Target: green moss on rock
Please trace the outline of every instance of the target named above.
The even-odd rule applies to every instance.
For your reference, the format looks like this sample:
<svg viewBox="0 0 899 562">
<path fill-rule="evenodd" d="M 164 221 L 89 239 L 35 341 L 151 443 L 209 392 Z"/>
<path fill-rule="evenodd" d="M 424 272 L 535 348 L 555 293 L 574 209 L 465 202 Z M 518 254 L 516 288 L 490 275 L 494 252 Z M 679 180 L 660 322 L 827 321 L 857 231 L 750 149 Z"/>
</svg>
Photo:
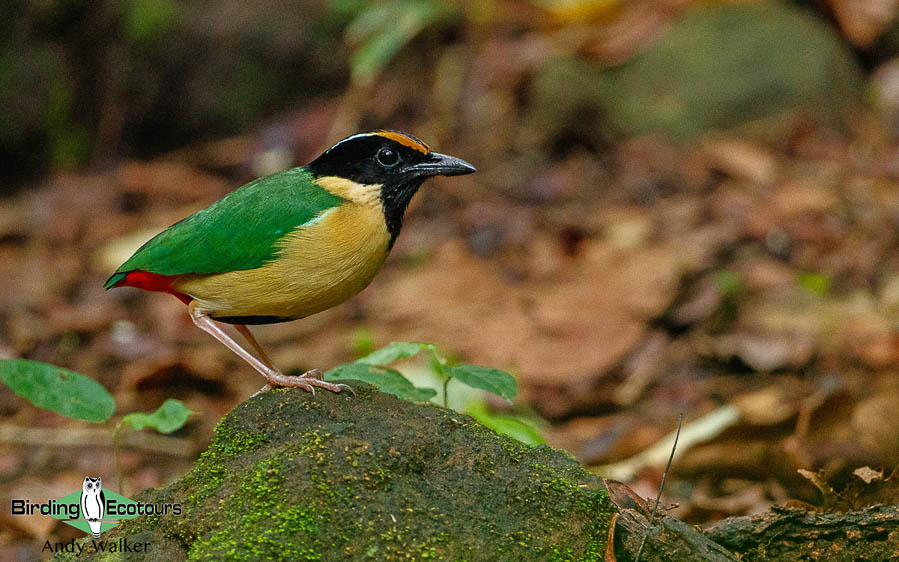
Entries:
<svg viewBox="0 0 899 562">
<path fill-rule="evenodd" d="M 356 397 L 320 392 L 313 396 L 301 390 L 277 390 L 253 398 L 232 411 L 219 423 L 213 442 L 186 477 L 164 489 L 146 491 L 135 498 L 148 503 L 181 502 L 184 515 L 133 519 L 104 534 L 104 539 L 152 536 L 152 547 L 145 559 L 156 559 L 163 550 L 169 559 L 196 560 L 334 560 L 355 559 L 394 560 L 601 560 L 613 507 L 600 479 L 586 472 L 572 457 L 545 446 L 529 447 L 489 430 L 464 414 L 430 405 L 416 405 L 360 385 Z"/>
</svg>

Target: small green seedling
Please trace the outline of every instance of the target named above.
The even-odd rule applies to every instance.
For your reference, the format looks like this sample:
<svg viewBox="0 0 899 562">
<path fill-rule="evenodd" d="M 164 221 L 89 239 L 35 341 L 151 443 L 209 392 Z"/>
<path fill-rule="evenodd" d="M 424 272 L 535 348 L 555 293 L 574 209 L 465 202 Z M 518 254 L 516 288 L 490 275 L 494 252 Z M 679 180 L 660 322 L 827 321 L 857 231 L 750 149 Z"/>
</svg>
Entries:
<svg viewBox="0 0 899 562">
<path fill-rule="evenodd" d="M 545 440 L 536 428 L 531 424 L 531 420 L 516 416 L 498 414 L 491 412 L 483 401 L 477 401 L 467 405 L 466 412 L 479 422 L 499 433 L 507 435 L 527 445 L 538 445 L 545 444 Z"/>
<path fill-rule="evenodd" d="M 511 403 L 517 393 L 517 384 L 513 376 L 499 369 L 451 362 L 433 343 L 417 342 L 394 342 L 351 363 L 340 365 L 324 374 L 324 379 L 330 381 L 356 380 L 372 384 L 380 390 L 414 402 L 430 401 L 437 393 L 434 388 L 417 387 L 399 371 L 388 365 L 427 352 L 430 369 L 443 381 L 443 404 L 448 406 L 447 389 L 449 381 L 454 380 L 473 388 L 493 393 Z M 88 376 L 52 365 L 23 359 L 0 360 L 0 380 L 33 404 L 65 416 L 97 423 L 107 421 L 115 410 L 114 399 L 106 389 Z M 180 401 L 169 398 L 153 413 L 132 413 L 123 417 L 113 429 L 113 442 L 121 492 L 120 435 L 126 426 L 136 430 L 150 428 L 164 434 L 172 433 L 185 425 L 192 412 Z M 517 417 L 492 415 L 486 408 L 469 405 L 468 409 L 472 416 L 491 428 L 531 444 L 542 442 L 537 431 Z M 370 338 L 362 338 L 362 345 L 356 345 L 357 349 L 372 348 Z"/>
<path fill-rule="evenodd" d="M 487 391 L 502 397 L 511 403 L 517 393 L 517 384 L 513 376 L 498 369 L 466 364 L 451 365 L 446 357 L 439 352 L 435 344 L 423 342 L 393 342 L 351 363 L 338 366 L 325 373 L 324 378 L 328 381 L 356 380 L 372 384 L 380 390 L 411 401 L 425 401 L 437 394 L 433 389 L 417 388 L 399 372 L 386 366 L 391 363 L 412 357 L 423 351 L 428 351 L 431 369 L 443 378 L 445 391 L 449 381 L 454 379 L 473 388 Z M 444 392 L 444 406 L 446 406 L 446 392 Z"/>
<path fill-rule="evenodd" d="M 0 359 L 0 380 L 11 388 L 16 394 L 25 398 L 34 405 L 68 417 L 98 423 L 108 420 L 113 414 L 115 407 L 114 399 L 104 387 L 88 376 L 46 363 L 22 359 Z"/>
<path fill-rule="evenodd" d="M 115 411 L 115 401 L 111 394 L 100 384 L 88 376 L 50 364 L 22 359 L 0 359 L 0 380 L 11 388 L 16 394 L 25 398 L 35 406 L 46 409 L 67 417 L 98 423 L 107 421 Z M 129 426 L 136 430 L 150 428 L 167 435 L 184 426 L 192 412 L 180 400 L 168 399 L 153 413 L 132 413 L 123 417 L 113 429 L 113 441 L 119 485 L 121 491 L 120 447 L 119 438 L 123 427 Z"/>
<path fill-rule="evenodd" d="M 373 385 L 383 392 L 392 394 L 400 398 L 416 402 L 425 402 L 437 394 L 433 389 L 415 387 L 402 373 L 385 365 L 412 357 L 423 350 L 433 348 L 433 344 L 410 342 L 394 342 L 351 363 L 340 365 L 328 371 L 324 375 L 325 381 L 336 381 L 355 380 L 368 383 Z"/>
<path fill-rule="evenodd" d="M 372 365 L 355 362 L 341 365 L 325 373 L 324 378 L 328 381 L 336 381 L 355 380 L 368 383 L 373 385 L 383 392 L 391 394 L 403 399 L 415 402 L 424 402 L 436 395 L 436 391 L 432 389 L 415 387 L 403 374 L 396 370 L 382 365 Z"/>
<path fill-rule="evenodd" d="M 169 398 L 157 410 L 149 414 L 140 412 L 136 412 L 125 415 L 116 425 L 113 431 L 113 439 L 118 486 L 121 493 L 123 489 L 120 455 L 120 437 L 122 429 L 126 426 L 138 431 L 148 428 L 153 429 L 162 434 L 169 434 L 182 428 L 187 422 L 190 416 L 195 413 L 188 408 L 179 400 Z"/>
<path fill-rule="evenodd" d="M 169 398 L 157 410 L 150 414 L 139 412 L 130 413 L 123 417 L 117 426 L 128 425 L 138 431 L 149 427 L 163 434 L 169 434 L 183 427 L 191 414 L 196 413 L 189 409 L 179 400 Z"/>
<path fill-rule="evenodd" d="M 473 388 L 486 391 L 501 397 L 511 403 L 517 393 L 517 384 L 513 376 L 499 369 L 467 364 L 455 364 L 437 349 L 436 345 L 424 342 L 394 342 L 351 363 L 341 365 L 325 373 L 324 378 L 329 381 L 356 380 L 374 385 L 380 390 L 410 401 L 422 402 L 430 400 L 437 394 L 434 389 L 417 387 L 400 372 L 386 365 L 413 357 L 422 352 L 427 352 L 429 369 L 443 381 L 443 406 L 448 407 L 448 384 L 452 379 Z M 535 445 L 545 442 L 536 429 L 521 417 L 492 414 L 483 402 L 479 400 L 468 404 L 464 409 L 475 419 L 498 432 L 508 435 L 526 444 Z"/>
</svg>

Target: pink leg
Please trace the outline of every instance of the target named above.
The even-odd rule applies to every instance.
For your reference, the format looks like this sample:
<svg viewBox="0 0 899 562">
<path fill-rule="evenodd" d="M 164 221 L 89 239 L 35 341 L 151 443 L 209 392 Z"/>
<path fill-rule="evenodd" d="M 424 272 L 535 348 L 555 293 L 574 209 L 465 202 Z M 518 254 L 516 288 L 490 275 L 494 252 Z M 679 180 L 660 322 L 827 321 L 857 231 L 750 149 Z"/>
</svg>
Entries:
<svg viewBox="0 0 899 562">
<path fill-rule="evenodd" d="M 246 339 L 258 354 L 263 364 L 273 370 L 277 371 L 272 361 L 264 350 L 261 345 L 246 325 L 234 325 L 235 329 Z M 316 379 L 320 381 L 323 380 L 321 371 L 318 369 L 311 369 L 300 376 Z M 352 388 L 346 385 L 341 384 L 339 387 L 349 389 L 352 393 Z M 322 385 L 317 385 L 322 387 L 329 388 Z"/>
<path fill-rule="evenodd" d="M 267 384 L 260 392 L 266 391 L 275 386 L 298 387 L 313 393 L 316 386 L 338 393 L 345 388 L 350 389 L 347 385 L 327 382 L 321 380 L 318 371 L 310 371 L 300 376 L 288 376 L 281 373 L 273 366 L 270 360 L 252 334 L 246 326 L 239 326 L 237 329 L 260 354 L 262 361 L 254 356 L 236 342 L 215 322 L 203 311 L 196 306 L 196 301 L 191 301 L 189 308 L 189 313 L 196 326 L 210 334 L 248 363 L 261 374 L 267 380 Z"/>
<path fill-rule="evenodd" d="M 235 329 L 239 332 L 254 349 L 257 353 L 263 364 L 272 369 L 275 369 L 273 363 L 247 326 L 245 325 L 234 325 Z"/>
</svg>

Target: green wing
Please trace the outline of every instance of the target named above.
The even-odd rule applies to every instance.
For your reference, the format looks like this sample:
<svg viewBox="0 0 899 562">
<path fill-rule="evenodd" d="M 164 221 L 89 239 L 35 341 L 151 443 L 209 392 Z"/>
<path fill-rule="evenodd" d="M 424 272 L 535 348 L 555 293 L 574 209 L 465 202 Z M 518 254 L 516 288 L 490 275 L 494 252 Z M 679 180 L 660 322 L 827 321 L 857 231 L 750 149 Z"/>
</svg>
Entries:
<svg viewBox="0 0 899 562">
<path fill-rule="evenodd" d="M 130 271 L 141 270 L 163 275 L 198 274 L 209 274 L 256 268 L 272 260 L 278 250 L 276 242 L 296 227 L 314 219 L 323 211 L 340 205 L 345 200 L 316 185 L 306 168 L 295 168 L 255 180 L 235 190 L 208 207 L 169 227 L 138 249 L 116 272 L 106 283 L 105 288 L 111 288 Z"/>
</svg>

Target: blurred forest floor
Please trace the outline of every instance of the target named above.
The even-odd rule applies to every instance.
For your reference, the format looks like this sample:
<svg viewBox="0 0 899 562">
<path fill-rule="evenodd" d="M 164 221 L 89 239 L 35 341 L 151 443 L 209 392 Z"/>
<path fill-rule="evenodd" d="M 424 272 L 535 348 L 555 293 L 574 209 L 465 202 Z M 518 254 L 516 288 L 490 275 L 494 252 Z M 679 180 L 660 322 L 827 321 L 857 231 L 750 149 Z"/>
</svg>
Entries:
<svg viewBox="0 0 899 562">
<path fill-rule="evenodd" d="M 222 345 L 193 327 L 181 303 L 167 295 L 101 288 L 109 273 L 151 235 L 258 175 L 306 162 L 342 135 L 377 126 L 406 130 L 478 167 L 479 174 L 428 183 L 414 200 L 389 263 L 368 289 L 348 303 L 313 317 L 256 331 L 277 364 L 286 370 L 330 367 L 393 340 L 432 341 L 469 362 L 509 369 L 519 377 L 522 405 L 548 421 L 540 430 L 548 443 L 653 497 L 669 449 L 657 460 L 637 456 L 673 431 L 683 411 L 687 433 L 662 499 L 675 516 L 699 525 L 793 500 L 836 509 L 899 501 L 893 469 L 899 462 L 899 134 L 895 110 L 899 105 L 899 28 L 893 2 L 714 3 L 660 0 L 637 2 L 479 2 L 467 4 L 386 2 L 396 13 L 333 8 L 281 13 L 266 1 L 251 15 L 226 1 L 217 27 L 180 4 L 165 2 L 177 13 L 147 32 L 129 12 L 122 27 L 84 56 L 101 78 L 73 80 L 61 108 L 52 68 L 41 86 L 15 100 L 0 156 L 36 156 L 6 169 L 0 209 L 0 357 L 40 359 L 91 375 L 115 394 L 118 414 L 152 410 L 173 396 L 201 414 L 172 437 L 127 435 L 123 456 L 125 495 L 181 477 L 206 445 L 217 420 L 261 386 L 261 378 Z M 3 387 L 0 391 L 0 483 L 4 497 L 57 498 L 76 490 L 85 474 L 116 474 L 109 430 L 38 410 Z M 16 21 L 16 53 L 65 62 L 84 37 L 31 6 Z M 0 553 L 28 557 L 37 542 L 71 539 L 80 533 L 45 516 L 26 518 L 0 514 Z M 64 15 L 114 27 L 120 20 L 90 12 Z M 30 40 L 50 44 L 49 51 L 27 51 Z M 57 121 L 30 117 L 51 107 Z"/>
</svg>

